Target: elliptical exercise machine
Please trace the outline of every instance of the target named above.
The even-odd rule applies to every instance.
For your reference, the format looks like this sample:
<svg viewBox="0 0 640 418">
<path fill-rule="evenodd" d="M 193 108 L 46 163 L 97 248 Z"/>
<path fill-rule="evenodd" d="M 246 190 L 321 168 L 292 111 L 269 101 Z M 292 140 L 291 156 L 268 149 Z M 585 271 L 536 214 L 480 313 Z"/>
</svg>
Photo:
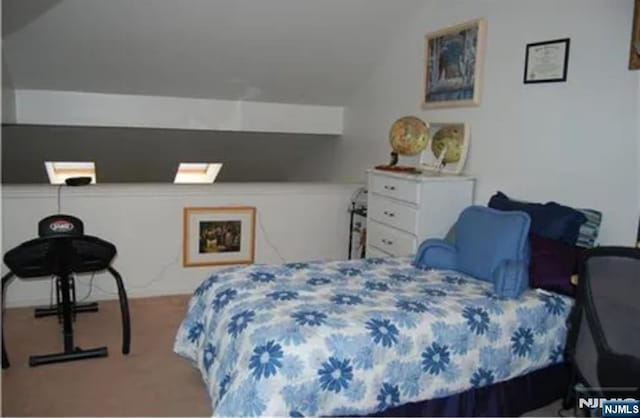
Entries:
<svg viewBox="0 0 640 418">
<path fill-rule="evenodd" d="M 80 304 L 76 302 L 75 282 L 74 273 L 93 273 L 107 270 L 115 280 L 117 285 L 122 321 L 122 353 L 126 355 L 130 350 L 130 323 L 128 301 L 122 277 L 110 264 L 118 251 L 114 245 L 102 239 L 84 234 L 84 227 L 81 220 L 73 216 L 60 214 L 50 216 L 41 220 L 38 225 L 39 237 L 23 243 L 7 252 L 4 257 L 4 261 L 10 271 L 2 277 L 2 298 L 3 304 L 6 285 L 16 276 L 22 279 L 46 278 L 56 276 L 56 305 L 49 308 L 36 308 L 35 313 L 36 318 L 55 315 L 62 324 L 63 342 L 63 352 L 43 355 L 34 355 L 29 358 L 29 365 L 33 366 L 107 356 L 107 347 L 82 349 L 74 345 L 73 323 L 77 313 L 98 311 L 98 303 Z M 10 364 L 5 349 L 3 328 L 2 335 L 2 369 L 8 368 Z M 68 179 L 67 184 L 78 182 L 78 179 Z M 87 183 L 86 179 L 79 182 Z"/>
</svg>

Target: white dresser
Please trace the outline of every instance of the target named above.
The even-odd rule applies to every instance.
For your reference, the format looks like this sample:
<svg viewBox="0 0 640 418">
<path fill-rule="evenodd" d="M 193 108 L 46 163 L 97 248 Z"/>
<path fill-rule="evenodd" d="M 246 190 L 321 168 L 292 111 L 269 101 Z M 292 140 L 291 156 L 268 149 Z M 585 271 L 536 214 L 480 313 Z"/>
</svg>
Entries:
<svg viewBox="0 0 640 418">
<path fill-rule="evenodd" d="M 404 256 L 414 254 L 422 241 L 427 238 L 444 238 L 450 228 L 457 219 L 462 210 L 473 203 L 474 178 L 465 176 L 443 175 L 411 175 L 375 170 L 368 170 L 368 178 L 367 257 L 392 256 Z"/>
</svg>

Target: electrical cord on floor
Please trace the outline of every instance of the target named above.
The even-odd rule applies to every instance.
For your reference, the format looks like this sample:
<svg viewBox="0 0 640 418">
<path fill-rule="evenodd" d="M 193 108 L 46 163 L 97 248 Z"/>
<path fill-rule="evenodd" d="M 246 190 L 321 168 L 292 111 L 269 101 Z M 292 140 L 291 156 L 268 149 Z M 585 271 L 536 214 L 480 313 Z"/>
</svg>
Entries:
<svg viewBox="0 0 640 418">
<path fill-rule="evenodd" d="M 260 229 L 261 230 L 265 240 L 270 247 L 277 255 L 282 263 L 286 263 L 286 260 L 281 254 L 277 248 L 272 242 L 270 239 L 262 222 L 262 216 L 259 214 L 257 214 L 257 218 Z"/>
</svg>

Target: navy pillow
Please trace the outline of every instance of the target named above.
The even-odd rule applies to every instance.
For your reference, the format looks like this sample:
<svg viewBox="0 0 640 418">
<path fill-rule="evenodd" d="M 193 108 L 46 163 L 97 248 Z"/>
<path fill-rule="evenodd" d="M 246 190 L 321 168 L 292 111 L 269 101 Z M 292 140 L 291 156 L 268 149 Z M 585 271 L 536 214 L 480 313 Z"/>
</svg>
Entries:
<svg viewBox="0 0 640 418">
<path fill-rule="evenodd" d="M 531 218 L 531 232 L 546 238 L 562 241 L 570 245 L 575 245 L 579 235 L 581 225 L 587 221 L 586 215 L 572 208 L 553 202 L 548 202 L 544 204 L 538 203 L 523 202 L 509 199 L 503 192 L 498 192 L 490 198 L 488 206 L 495 209 L 506 211 L 523 211 L 529 214 Z"/>
</svg>

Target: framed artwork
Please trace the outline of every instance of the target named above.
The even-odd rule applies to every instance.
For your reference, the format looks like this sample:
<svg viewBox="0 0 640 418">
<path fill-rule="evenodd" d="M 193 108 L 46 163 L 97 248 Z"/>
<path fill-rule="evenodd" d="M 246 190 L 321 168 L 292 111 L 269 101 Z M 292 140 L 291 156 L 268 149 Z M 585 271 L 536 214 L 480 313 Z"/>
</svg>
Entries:
<svg viewBox="0 0 640 418">
<path fill-rule="evenodd" d="M 423 108 L 436 108 L 479 105 L 481 89 L 482 72 L 486 39 L 486 19 L 478 19 L 430 33 L 425 36 L 425 66 L 423 100 Z"/>
<path fill-rule="evenodd" d="M 640 69 L 640 0 L 635 0 L 634 14 L 632 32 L 630 54 L 629 69 L 634 70 Z"/>
<path fill-rule="evenodd" d="M 560 39 L 527 44 L 525 58 L 524 83 L 527 84 L 532 83 L 565 82 L 567 79 L 567 75 L 569 55 L 570 38 Z"/>
<path fill-rule="evenodd" d="M 183 210 L 183 263 L 184 267 L 238 264 L 250 264 L 254 262 L 255 244 L 255 223 L 256 209 L 252 207 L 190 207 Z"/>
</svg>

